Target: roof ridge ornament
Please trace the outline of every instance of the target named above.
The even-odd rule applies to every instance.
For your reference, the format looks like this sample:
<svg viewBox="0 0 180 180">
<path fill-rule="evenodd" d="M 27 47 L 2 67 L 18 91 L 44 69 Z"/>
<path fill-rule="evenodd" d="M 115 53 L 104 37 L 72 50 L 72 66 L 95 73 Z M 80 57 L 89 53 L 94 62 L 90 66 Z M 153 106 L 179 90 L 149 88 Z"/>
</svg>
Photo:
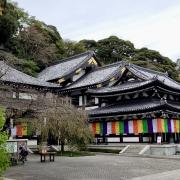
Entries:
<svg viewBox="0 0 180 180">
<path fill-rule="evenodd" d="M 165 75 L 169 76 L 168 71 L 167 72 L 166 70 Z"/>
<path fill-rule="evenodd" d="M 158 75 L 156 75 L 158 74 L 154 75 L 152 79 L 157 80 L 158 80 Z"/>
<path fill-rule="evenodd" d="M 130 66 L 132 64 L 130 62 L 126 61 L 122 61 L 122 66 L 127 67 L 125 66 Z"/>
<path fill-rule="evenodd" d="M 163 105 L 167 104 L 167 99 L 164 97 L 160 99 L 160 104 Z"/>
</svg>

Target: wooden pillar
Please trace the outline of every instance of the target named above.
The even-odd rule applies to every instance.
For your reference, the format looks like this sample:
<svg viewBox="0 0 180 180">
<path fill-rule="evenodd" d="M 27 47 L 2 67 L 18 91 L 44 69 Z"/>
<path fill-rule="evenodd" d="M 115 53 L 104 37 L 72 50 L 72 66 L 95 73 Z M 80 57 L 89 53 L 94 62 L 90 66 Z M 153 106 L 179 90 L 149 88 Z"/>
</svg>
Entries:
<svg viewBox="0 0 180 180">
<path fill-rule="evenodd" d="M 123 143 L 123 134 L 120 134 L 120 143 Z"/>
<path fill-rule="evenodd" d="M 142 134 L 139 134 L 139 142 L 142 143 L 143 142 L 143 138 Z"/>
</svg>

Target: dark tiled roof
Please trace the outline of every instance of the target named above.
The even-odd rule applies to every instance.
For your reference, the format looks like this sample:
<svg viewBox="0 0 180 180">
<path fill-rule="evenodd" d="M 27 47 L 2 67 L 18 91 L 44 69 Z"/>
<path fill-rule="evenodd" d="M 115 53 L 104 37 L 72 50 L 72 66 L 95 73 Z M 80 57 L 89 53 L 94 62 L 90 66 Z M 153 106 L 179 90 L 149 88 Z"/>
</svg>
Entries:
<svg viewBox="0 0 180 180">
<path fill-rule="evenodd" d="M 50 83 L 44 82 L 41 81 L 36 78 L 30 76 L 13 68 L 8 65 L 3 61 L 0 61 L 0 80 L 3 81 L 15 83 L 25 84 L 37 86 L 48 87 L 59 87 L 58 85 Z"/>
<path fill-rule="evenodd" d="M 75 70 L 79 68 L 86 62 L 94 55 L 94 52 L 92 51 L 87 51 L 87 52 L 70 57 L 66 59 L 62 60 L 57 63 L 46 68 L 40 73 L 39 72 L 38 78 L 39 80 L 46 81 L 55 80 L 53 79 L 61 78 L 71 73 Z"/>
<path fill-rule="evenodd" d="M 129 82 L 115 86 L 111 87 L 103 87 L 99 89 L 90 89 L 89 88 L 88 93 L 93 94 L 97 94 L 95 95 L 102 94 L 107 94 L 105 95 L 109 94 L 114 93 L 112 94 L 117 93 L 122 93 L 123 91 L 127 91 L 127 90 L 131 91 L 138 88 L 143 87 L 147 85 L 152 83 L 155 80 L 147 80 L 143 81 L 135 81 Z"/>
<path fill-rule="evenodd" d="M 143 80 L 148 80 L 154 78 L 154 77 L 159 75 L 164 77 L 168 75 L 165 73 L 160 72 L 149 69 L 139 66 L 132 64 L 128 64 L 130 65 L 126 66 L 130 71 L 140 78 L 145 79 Z"/>
<path fill-rule="evenodd" d="M 138 113 L 155 111 L 160 110 L 172 110 L 175 112 L 180 112 L 180 103 L 176 102 L 176 103 L 169 101 L 170 102 L 163 101 L 159 99 L 142 99 L 137 100 L 137 99 L 135 100 L 130 100 L 125 102 L 121 102 L 103 107 L 88 111 L 88 115 L 91 117 L 95 117 L 112 115 L 122 115 L 130 113 Z"/>
<path fill-rule="evenodd" d="M 91 72 L 80 79 L 76 82 L 73 83 L 73 84 L 66 88 L 67 89 L 71 89 L 83 87 L 94 85 L 104 82 L 107 80 L 108 80 L 118 73 L 120 72 L 120 67 L 122 66 L 122 62 L 117 62 L 119 63 L 116 63 L 104 66 L 96 69 Z"/>
<path fill-rule="evenodd" d="M 120 103 L 115 104 L 99 108 L 89 111 L 88 114 L 90 115 L 107 114 L 107 115 L 113 113 L 120 113 L 133 112 L 133 111 L 135 112 L 140 110 L 141 112 L 144 109 L 148 109 L 155 108 L 160 105 L 160 101 L 158 100 L 134 100 L 132 101 L 127 101 L 123 103 L 120 102 Z"/>
<path fill-rule="evenodd" d="M 164 84 L 173 88 L 178 89 L 180 90 L 180 84 L 167 76 L 167 74 L 165 73 L 160 72 L 145 68 L 132 64 L 129 67 L 128 65 L 128 69 L 133 73 L 139 77 L 146 80 L 154 79 L 154 78 L 159 80 L 159 81 L 164 83 Z"/>
</svg>

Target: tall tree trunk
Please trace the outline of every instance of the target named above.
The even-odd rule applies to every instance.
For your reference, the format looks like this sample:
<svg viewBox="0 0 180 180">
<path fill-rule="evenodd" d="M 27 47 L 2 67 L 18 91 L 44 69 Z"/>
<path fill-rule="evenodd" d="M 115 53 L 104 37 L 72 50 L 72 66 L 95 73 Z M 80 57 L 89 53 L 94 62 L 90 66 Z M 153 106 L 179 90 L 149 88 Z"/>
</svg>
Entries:
<svg viewBox="0 0 180 180">
<path fill-rule="evenodd" d="M 61 141 L 61 152 L 64 152 L 64 141 Z"/>
</svg>

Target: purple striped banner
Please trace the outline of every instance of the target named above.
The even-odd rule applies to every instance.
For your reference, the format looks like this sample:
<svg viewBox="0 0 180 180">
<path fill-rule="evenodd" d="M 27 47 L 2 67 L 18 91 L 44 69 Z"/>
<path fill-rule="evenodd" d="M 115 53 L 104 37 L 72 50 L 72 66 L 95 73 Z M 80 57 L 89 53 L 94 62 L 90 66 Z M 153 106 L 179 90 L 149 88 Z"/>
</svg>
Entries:
<svg viewBox="0 0 180 180">
<path fill-rule="evenodd" d="M 168 132 L 171 133 L 172 132 L 171 129 L 171 119 L 168 119 Z"/>
<path fill-rule="evenodd" d="M 128 134 L 129 133 L 128 122 L 129 121 L 125 121 L 124 124 L 124 133 Z"/>
<path fill-rule="evenodd" d="M 148 118 L 147 122 L 148 124 L 148 131 L 149 133 L 153 133 L 153 127 L 152 118 Z"/>
</svg>

